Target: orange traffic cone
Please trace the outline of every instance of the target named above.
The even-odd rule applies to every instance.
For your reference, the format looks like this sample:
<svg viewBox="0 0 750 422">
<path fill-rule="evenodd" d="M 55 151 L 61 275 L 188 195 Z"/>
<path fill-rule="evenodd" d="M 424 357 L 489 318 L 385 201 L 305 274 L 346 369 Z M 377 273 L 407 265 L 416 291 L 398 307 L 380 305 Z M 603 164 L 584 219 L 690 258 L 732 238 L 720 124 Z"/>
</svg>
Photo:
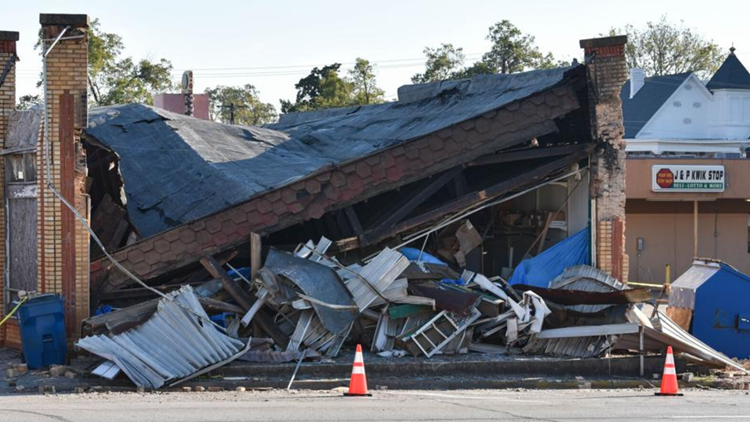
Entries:
<svg viewBox="0 0 750 422">
<path fill-rule="evenodd" d="M 366 377 L 361 345 L 358 344 L 356 350 L 355 358 L 352 371 L 348 393 L 345 393 L 344 396 L 372 396 L 368 392 Z"/>
<path fill-rule="evenodd" d="M 660 392 L 654 394 L 658 396 L 683 396 L 683 394 L 678 392 L 678 385 L 672 347 L 668 346 L 666 359 L 662 379 Z"/>
</svg>

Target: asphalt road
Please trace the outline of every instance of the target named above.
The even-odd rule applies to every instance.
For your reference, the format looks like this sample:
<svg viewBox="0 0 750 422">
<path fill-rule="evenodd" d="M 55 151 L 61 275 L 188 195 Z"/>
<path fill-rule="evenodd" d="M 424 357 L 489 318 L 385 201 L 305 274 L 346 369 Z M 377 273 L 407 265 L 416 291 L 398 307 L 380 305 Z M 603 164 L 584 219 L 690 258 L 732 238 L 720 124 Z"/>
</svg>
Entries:
<svg viewBox="0 0 750 422">
<path fill-rule="evenodd" d="M 91 421 L 175 422 L 290 421 L 345 421 L 349 422 L 426 421 L 604 421 L 725 420 L 750 421 L 750 395 L 743 391 L 690 391 L 683 397 L 655 397 L 651 391 L 606 390 L 524 391 L 498 391 L 473 390 L 469 391 L 377 391 L 372 398 L 344 398 L 332 391 L 291 392 L 156 393 L 146 394 L 122 393 L 71 395 L 17 395 L 0 397 L 0 421 L 48 422 Z"/>
</svg>

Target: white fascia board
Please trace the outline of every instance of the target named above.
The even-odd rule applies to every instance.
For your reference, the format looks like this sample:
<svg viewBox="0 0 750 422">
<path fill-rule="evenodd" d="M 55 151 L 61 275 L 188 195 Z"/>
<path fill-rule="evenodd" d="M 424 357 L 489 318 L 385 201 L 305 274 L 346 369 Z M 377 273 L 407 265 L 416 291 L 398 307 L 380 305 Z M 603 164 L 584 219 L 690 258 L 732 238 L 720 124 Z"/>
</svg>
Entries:
<svg viewBox="0 0 750 422">
<path fill-rule="evenodd" d="M 727 153 L 741 153 L 743 149 L 750 145 L 750 140 L 742 139 L 738 140 L 674 139 L 626 139 L 626 152 L 650 152 L 656 154 L 667 152 L 704 152 Z"/>
</svg>

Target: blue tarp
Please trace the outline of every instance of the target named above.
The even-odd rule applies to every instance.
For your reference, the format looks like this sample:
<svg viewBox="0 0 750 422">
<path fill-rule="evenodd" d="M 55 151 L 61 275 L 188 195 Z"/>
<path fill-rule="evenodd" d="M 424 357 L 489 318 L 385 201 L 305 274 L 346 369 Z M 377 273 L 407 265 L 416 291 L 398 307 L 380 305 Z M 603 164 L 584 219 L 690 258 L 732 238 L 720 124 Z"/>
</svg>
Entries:
<svg viewBox="0 0 750 422">
<path fill-rule="evenodd" d="M 420 249 L 412 248 L 408 247 L 404 247 L 399 250 L 408 260 L 416 262 L 417 261 L 447 266 L 447 264 L 436 257 L 426 252 L 420 251 Z"/>
<path fill-rule="evenodd" d="M 565 268 L 576 265 L 590 265 L 590 230 L 587 228 L 564 240 L 533 258 L 523 260 L 515 270 L 508 283 L 512 285 L 525 285 L 544 288 L 549 288 L 551 281 L 563 272 Z"/>
</svg>

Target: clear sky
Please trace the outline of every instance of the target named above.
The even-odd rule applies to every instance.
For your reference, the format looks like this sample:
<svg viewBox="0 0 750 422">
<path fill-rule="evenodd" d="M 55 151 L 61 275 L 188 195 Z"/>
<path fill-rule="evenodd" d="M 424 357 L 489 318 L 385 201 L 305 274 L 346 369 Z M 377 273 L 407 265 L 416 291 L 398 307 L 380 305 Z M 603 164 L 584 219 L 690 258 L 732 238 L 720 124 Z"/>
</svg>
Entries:
<svg viewBox="0 0 750 422">
<path fill-rule="evenodd" d="M 631 24 L 640 26 L 665 14 L 673 21 L 681 20 L 727 49 L 734 43 L 741 58 L 750 63 L 750 2 L 739 0 L 692 1 L 648 0 L 611 1 L 607 0 L 392 0 L 382 1 L 290 0 L 286 1 L 172 0 L 0 0 L 0 30 L 19 30 L 18 96 L 39 93 L 35 86 L 42 62 L 33 47 L 39 26 L 39 13 L 85 13 L 100 20 L 104 31 L 118 33 L 126 44 L 125 56 L 170 59 L 175 68 L 175 81 L 185 69 L 194 69 L 197 90 L 201 92 L 208 86 L 253 84 L 260 91 L 261 99 L 278 107 L 279 98 L 293 99 L 295 83 L 313 67 L 338 62 L 347 67 L 359 56 L 375 63 L 379 83 L 389 99 L 395 97 L 398 87 L 409 82 L 410 77 L 423 69 L 423 48 L 449 42 L 465 50 L 468 65 L 490 47 L 485 39 L 489 25 L 507 18 L 525 32 L 534 35 L 540 49 L 566 60 L 581 56 L 578 41 L 605 33 L 611 28 Z"/>
</svg>

